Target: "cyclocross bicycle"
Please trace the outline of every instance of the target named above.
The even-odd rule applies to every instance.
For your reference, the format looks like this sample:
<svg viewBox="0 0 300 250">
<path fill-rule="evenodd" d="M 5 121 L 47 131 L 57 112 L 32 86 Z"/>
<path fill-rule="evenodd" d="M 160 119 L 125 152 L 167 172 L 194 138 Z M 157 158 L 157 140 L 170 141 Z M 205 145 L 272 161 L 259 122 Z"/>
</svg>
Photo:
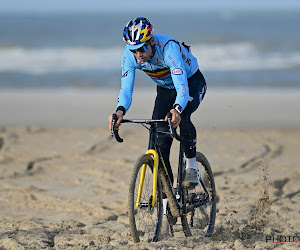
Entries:
<svg viewBox="0 0 300 250">
<path fill-rule="evenodd" d="M 185 172 L 185 161 L 183 148 L 181 143 L 180 144 L 177 183 L 176 189 L 172 187 L 165 164 L 162 157 L 160 147 L 156 140 L 159 134 L 174 137 L 180 142 L 181 138 L 176 132 L 171 122 L 171 114 L 168 113 L 169 132 L 159 131 L 158 124 L 166 121 L 162 119 L 155 120 L 147 119 L 123 119 L 121 123 L 136 123 L 141 124 L 150 131 L 149 140 L 148 151 L 137 159 L 136 163 L 132 172 L 129 189 L 128 211 L 130 228 L 131 234 L 134 242 L 144 242 L 159 241 L 163 215 L 163 194 L 168 198 L 167 215 L 167 219 L 169 223 L 169 233 L 173 235 L 173 227 L 177 221 L 177 217 L 181 217 L 181 222 L 185 236 L 197 235 L 201 234 L 206 237 L 212 236 L 214 228 L 216 213 L 216 196 L 215 185 L 212 171 L 209 163 L 205 156 L 201 153 L 197 152 L 196 157 L 198 169 L 200 170 L 200 182 L 195 188 L 190 190 L 182 186 Z M 118 142 L 123 142 L 118 133 L 118 130 L 114 130 L 112 134 Z M 114 113 L 112 125 L 113 129 L 118 117 Z"/>
</svg>

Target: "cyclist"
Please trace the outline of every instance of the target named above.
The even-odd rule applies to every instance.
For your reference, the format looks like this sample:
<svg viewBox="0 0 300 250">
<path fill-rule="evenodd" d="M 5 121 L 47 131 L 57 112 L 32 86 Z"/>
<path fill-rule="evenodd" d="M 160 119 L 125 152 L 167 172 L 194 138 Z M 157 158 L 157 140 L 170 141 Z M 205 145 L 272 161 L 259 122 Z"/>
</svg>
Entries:
<svg viewBox="0 0 300 250">
<path fill-rule="evenodd" d="M 159 34 L 153 34 L 153 27 L 150 21 L 144 17 L 138 17 L 130 20 L 124 28 L 123 39 L 127 44 L 122 55 L 121 65 L 122 69 L 121 90 L 119 94 L 116 112 L 118 119 L 115 125 L 115 129 L 119 129 L 120 123 L 131 104 L 136 69 L 142 70 L 154 80 L 157 84 L 157 94 L 153 112 L 152 119 L 167 119 L 166 115 L 169 111 L 172 115 L 172 123 L 174 127 L 180 126 L 180 133 L 183 139 L 183 146 L 186 158 L 186 174 L 183 182 L 183 186 L 192 189 L 199 183 L 200 174 L 196 162 L 196 130 L 190 119 L 192 114 L 198 107 L 206 92 L 206 83 L 204 78 L 198 67 L 197 59 L 193 56 L 189 47 L 183 43 L 181 44 L 176 40 L 170 36 Z M 159 136 L 158 142 L 161 146 L 162 155 L 172 183 L 173 185 L 173 176 L 169 158 L 172 138 L 165 136 Z M 168 124 L 163 124 L 159 129 L 164 131 L 168 131 Z M 112 129 L 112 114 L 109 118 L 110 130 Z"/>
</svg>

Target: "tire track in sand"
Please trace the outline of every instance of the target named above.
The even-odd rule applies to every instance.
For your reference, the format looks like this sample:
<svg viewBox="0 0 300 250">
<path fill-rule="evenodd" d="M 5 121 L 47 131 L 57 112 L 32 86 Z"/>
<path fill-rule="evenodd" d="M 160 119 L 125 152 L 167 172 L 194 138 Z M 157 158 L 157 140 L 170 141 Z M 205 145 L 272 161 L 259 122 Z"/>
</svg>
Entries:
<svg viewBox="0 0 300 250">
<path fill-rule="evenodd" d="M 284 147 L 281 145 L 277 145 L 273 143 L 269 143 L 264 145 L 263 144 L 264 152 L 260 154 L 253 157 L 247 161 L 243 163 L 240 167 L 242 169 L 244 169 L 244 171 L 252 170 L 266 163 L 265 162 L 265 161 L 270 160 L 281 155 Z"/>
</svg>

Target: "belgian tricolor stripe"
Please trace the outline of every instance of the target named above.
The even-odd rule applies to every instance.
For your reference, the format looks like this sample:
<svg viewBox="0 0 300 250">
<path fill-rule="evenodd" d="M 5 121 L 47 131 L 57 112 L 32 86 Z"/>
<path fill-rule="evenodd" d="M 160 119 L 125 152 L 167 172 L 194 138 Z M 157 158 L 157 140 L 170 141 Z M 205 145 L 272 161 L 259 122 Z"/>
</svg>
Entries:
<svg viewBox="0 0 300 250">
<path fill-rule="evenodd" d="M 170 74 L 171 74 L 170 70 L 169 68 L 165 68 L 163 69 L 159 69 L 154 71 L 142 70 L 151 77 L 155 78 L 159 78 L 158 79 L 166 76 Z"/>
</svg>

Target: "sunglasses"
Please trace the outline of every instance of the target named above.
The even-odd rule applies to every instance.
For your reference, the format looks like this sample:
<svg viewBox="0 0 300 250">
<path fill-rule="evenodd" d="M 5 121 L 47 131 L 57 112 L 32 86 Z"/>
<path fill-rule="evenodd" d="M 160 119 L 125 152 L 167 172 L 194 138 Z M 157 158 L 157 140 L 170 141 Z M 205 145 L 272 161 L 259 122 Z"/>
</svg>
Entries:
<svg viewBox="0 0 300 250">
<path fill-rule="evenodd" d="M 142 53 L 148 50 L 148 48 L 147 48 L 150 43 L 150 40 L 148 41 L 141 47 L 140 48 L 131 50 L 131 49 L 129 50 L 133 53 L 137 53 L 138 52 Z"/>
</svg>

